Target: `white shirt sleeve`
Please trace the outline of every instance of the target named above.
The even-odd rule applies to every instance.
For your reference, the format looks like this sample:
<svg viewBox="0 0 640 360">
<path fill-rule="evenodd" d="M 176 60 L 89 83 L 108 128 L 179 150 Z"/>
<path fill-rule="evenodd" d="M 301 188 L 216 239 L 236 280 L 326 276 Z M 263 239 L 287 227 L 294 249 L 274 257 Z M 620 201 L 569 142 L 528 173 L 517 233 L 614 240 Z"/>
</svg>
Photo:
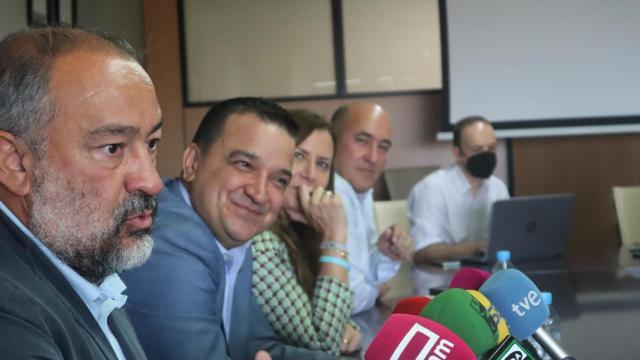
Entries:
<svg viewBox="0 0 640 360">
<path fill-rule="evenodd" d="M 411 236 L 414 238 L 416 251 L 435 243 L 447 242 L 452 237 L 447 234 L 446 225 L 446 210 L 447 208 L 443 193 L 433 186 L 428 182 L 421 182 L 411 191 L 408 201 L 408 215 L 411 225 Z"/>
<path fill-rule="evenodd" d="M 382 253 L 376 248 L 372 251 L 370 256 L 371 266 L 371 272 L 375 274 L 376 284 L 380 285 L 381 284 L 386 282 L 392 278 L 397 272 L 401 265 L 401 262 L 393 260 L 387 256 Z"/>
<path fill-rule="evenodd" d="M 376 298 L 377 298 L 379 293 L 378 286 L 368 278 L 362 268 L 352 261 L 351 264 L 351 269 L 349 273 L 349 285 L 354 293 L 354 299 L 351 313 L 354 314 L 367 310 L 374 307 Z M 350 260 L 352 257 L 350 254 Z"/>
<path fill-rule="evenodd" d="M 350 288 L 354 291 L 354 304 L 352 310 L 352 315 L 374 307 L 376 299 L 379 294 L 379 285 L 387 281 L 394 276 L 400 266 L 400 261 L 395 261 L 383 254 L 374 246 L 370 251 L 369 240 L 361 230 L 349 225 L 349 238 L 348 242 L 349 258 L 352 266 L 349 275 Z"/>
<path fill-rule="evenodd" d="M 374 225 L 372 192 L 365 194 L 357 194 L 348 182 L 336 174 L 335 190 L 342 196 L 348 223 L 348 234 L 347 245 L 351 267 L 349 274 L 349 285 L 354 293 L 354 304 L 352 310 L 352 315 L 373 308 L 379 293 L 379 285 L 387 281 L 394 276 L 400 266 L 400 262 L 393 260 L 379 252 L 376 246 L 378 235 Z"/>
<path fill-rule="evenodd" d="M 496 179 L 499 187 L 498 194 L 496 200 L 510 199 L 510 195 L 507 187 L 503 181 L 497 178 Z"/>
<path fill-rule="evenodd" d="M 352 311 L 352 315 L 374 307 L 376 299 L 379 295 L 378 284 L 378 269 L 384 269 L 386 265 L 379 266 L 387 263 L 376 255 L 377 250 L 370 250 L 370 241 L 369 236 L 373 236 L 369 230 L 369 226 L 373 222 L 373 218 L 367 221 L 363 206 L 353 188 L 343 179 L 336 175 L 335 190 L 342 196 L 348 223 L 348 229 L 347 248 L 349 252 L 349 261 L 351 265 L 351 269 L 349 273 L 349 285 L 354 293 L 354 301 Z"/>
<path fill-rule="evenodd" d="M 351 265 L 351 269 L 349 272 L 349 285 L 354 293 L 354 302 L 352 310 L 352 314 L 354 314 L 372 308 L 379 293 L 378 287 L 370 274 L 370 267 L 368 243 L 367 239 L 362 232 L 358 230 L 355 209 L 350 201 L 344 201 L 348 222 L 348 237 L 347 246 L 349 254 L 349 261 Z"/>
</svg>

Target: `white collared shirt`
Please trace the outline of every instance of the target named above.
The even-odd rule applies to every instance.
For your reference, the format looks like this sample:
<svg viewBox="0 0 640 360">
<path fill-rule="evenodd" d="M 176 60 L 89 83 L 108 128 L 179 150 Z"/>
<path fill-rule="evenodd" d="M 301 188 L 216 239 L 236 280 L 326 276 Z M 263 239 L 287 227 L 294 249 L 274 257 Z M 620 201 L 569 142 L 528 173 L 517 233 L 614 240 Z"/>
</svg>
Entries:
<svg viewBox="0 0 640 360">
<path fill-rule="evenodd" d="M 354 302 L 352 310 L 352 315 L 372 308 L 379 293 L 378 286 L 392 278 L 400 267 L 400 262 L 391 259 L 378 251 L 377 244 L 379 235 L 376 229 L 374 221 L 372 188 L 363 193 L 357 193 L 350 183 L 336 173 L 335 178 L 335 190 L 342 196 L 348 223 L 348 235 L 347 248 L 349 252 L 349 260 L 351 267 L 349 274 L 349 284 L 354 293 Z"/>
<path fill-rule="evenodd" d="M 113 334 L 108 325 L 107 319 L 111 312 L 116 308 L 122 307 L 126 303 L 127 296 L 121 293 L 127 288 L 117 274 L 110 275 L 98 286 L 88 281 L 71 268 L 59 258 L 29 230 L 20 221 L 1 201 L 0 203 L 0 209 L 23 233 L 27 235 L 62 274 L 86 305 L 98 323 L 101 329 L 108 340 L 118 359 L 124 360 L 125 357 L 118 341 Z"/>
<path fill-rule="evenodd" d="M 223 324 L 226 336 L 229 338 L 230 332 L 231 319 L 233 300 L 233 296 L 236 280 L 240 269 L 245 259 L 247 251 L 251 245 L 251 241 L 248 241 L 242 245 L 228 250 L 222 246 L 215 236 L 215 242 L 221 253 L 225 263 L 225 286 L 223 308 Z M 189 195 L 182 182 L 179 182 L 179 188 L 184 200 L 189 206 L 193 208 Z"/>
<path fill-rule="evenodd" d="M 467 240 L 487 240 L 490 214 L 493 203 L 498 200 L 509 198 L 509 194 L 506 186 L 499 178 L 492 176 L 482 182 L 476 194 L 472 193 L 471 187 L 460 166 L 456 164 L 430 174 L 415 185 L 408 198 L 408 216 L 412 226 L 411 233 L 416 243 L 416 251 L 435 243 L 455 244 Z"/>
</svg>

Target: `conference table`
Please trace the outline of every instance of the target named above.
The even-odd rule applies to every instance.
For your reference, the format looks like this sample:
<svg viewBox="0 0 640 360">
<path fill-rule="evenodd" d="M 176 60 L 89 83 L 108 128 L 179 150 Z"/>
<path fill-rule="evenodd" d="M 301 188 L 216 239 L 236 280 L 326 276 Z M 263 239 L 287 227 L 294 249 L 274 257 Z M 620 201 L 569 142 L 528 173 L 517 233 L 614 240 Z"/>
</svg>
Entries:
<svg viewBox="0 0 640 360">
<path fill-rule="evenodd" d="M 515 267 L 522 271 L 543 291 L 550 291 L 553 295 L 553 306 L 560 316 L 561 346 L 576 359 L 640 359 L 640 260 L 634 259 L 629 251 L 625 249 L 599 248 L 601 249 L 584 249 L 577 253 L 569 254 L 561 259 L 538 261 L 514 262 Z M 411 275 L 414 287 L 412 294 L 417 295 L 430 294 L 432 288 L 446 286 L 456 270 L 447 270 L 434 266 L 422 266 L 413 268 Z M 353 318 L 361 328 L 363 336 L 363 349 L 367 347 L 392 310 L 395 301 L 380 303 L 373 309 L 357 315 Z"/>
</svg>

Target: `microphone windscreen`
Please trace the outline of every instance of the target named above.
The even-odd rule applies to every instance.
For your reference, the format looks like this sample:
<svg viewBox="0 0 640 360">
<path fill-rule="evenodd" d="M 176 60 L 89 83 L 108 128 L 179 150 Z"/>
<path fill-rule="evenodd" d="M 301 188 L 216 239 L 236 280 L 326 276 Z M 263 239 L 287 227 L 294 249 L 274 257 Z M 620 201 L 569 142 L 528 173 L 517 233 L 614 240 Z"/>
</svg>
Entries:
<svg viewBox="0 0 640 360">
<path fill-rule="evenodd" d="M 499 346 L 494 349 L 489 353 L 485 354 L 484 359 L 489 360 L 525 360 L 536 359 L 539 357 L 534 357 L 531 353 L 526 347 L 511 336 L 508 336 L 505 340 L 501 342 Z"/>
<path fill-rule="evenodd" d="M 422 311 L 420 315 L 430 319 L 446 327 L 458 335 L 473 351 L 478 356 L 484 353 L 498 344 L 498 333 L 496 329 L 492 327 L 485 317 L 488 311 L 483 305 L 466 290 L 454 288 L 455 289 L 448 289 L 432 299 Z"/>
<path fill-rule="evenodd" d="M 544 322 L 549 316 L 549 308 L 543 300 L 539 290 L 535 284 L 525 275 L 521 272 L 515 269 L 506 269 L 494 273 L 481 287 L 479 291 L 486 296 L 504 318 L 512 336 L 519 340 L 525 339 L 535 332 Z"/>
<path fill-rule="evenodd" d="M 428 303 L 431 299 L 431 297 L 425 296 L 416 296 L 412 297 L 409 297 L 401 300 L 397 303 L 392 312 L 394 314 L 399 313 L 404 314 L 419 315 L 421 311 Z"/>
<path fill-rule="evenodd" d="M 483 283 L 491 276 L 491 273 L 480 269 L 472 268 L 460 268 L 454 275 L 450 283 L 449 288 L 459 288 L 467 290 L 478 290 Z"/>
<path fill-rule="evenodd" d="M 431 320 L 418 316 L 406 314 L 392 314 L 383 325 L 374 338 L 364 355 L 364 359 L 368 360 L 411 359 L 436 359 L 459 360 L 473 360 L 475 356 L 471 349 L 454 333 L 445 327 Z"/>
<path fill-rule="evenodd" d="M 508 328 L 504 319 L 497 310 L 491 303 L 483 294 L 476 290 L 466 290 L 487 310 L 486 314 L 483 314 L 483 316 L 489 325 L 493 330 L 497 332 L 498 336 L 497 342 L 499 343 L 509 336 Z"/>
</svg>

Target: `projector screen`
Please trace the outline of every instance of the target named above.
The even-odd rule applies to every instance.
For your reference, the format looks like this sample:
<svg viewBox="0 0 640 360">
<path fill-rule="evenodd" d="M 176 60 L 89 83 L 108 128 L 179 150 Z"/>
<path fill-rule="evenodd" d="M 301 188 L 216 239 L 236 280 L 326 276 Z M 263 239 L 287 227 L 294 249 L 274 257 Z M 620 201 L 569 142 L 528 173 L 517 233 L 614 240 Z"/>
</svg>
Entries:
<svg viewBox="0 0 640 360">
<path fill-rule="evenodd" d="M 440 2 L 443 40 L 444 85 L 443 90 L 447 106 L 443 132 L 450 131 L 452 124 L 469 115 L 481 115 L 493 122 L 500 137 L 576 135 L 598 133 L 640 132 L 640 0 L 617 0 L 613 1 L 593 0 L 444 0 Z"/>
</svg>

